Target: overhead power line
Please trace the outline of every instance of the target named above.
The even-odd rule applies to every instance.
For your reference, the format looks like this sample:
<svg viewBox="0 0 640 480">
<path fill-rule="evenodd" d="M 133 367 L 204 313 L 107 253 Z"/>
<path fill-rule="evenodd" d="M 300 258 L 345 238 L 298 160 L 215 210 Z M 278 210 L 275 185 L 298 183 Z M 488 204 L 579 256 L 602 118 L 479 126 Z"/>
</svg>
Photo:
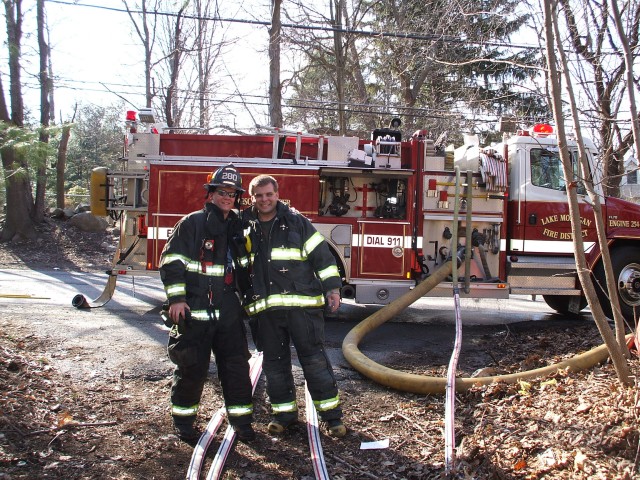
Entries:
<svg viewBox="0 0 640 480">
<path fill-rule="evenodd" d="M 420 107 L 413 107 L 397 105 L 392 106 L 376 103 L 341 102 L 343 106 L 351 113 L 410 116 L 419 116 L 427 118 L 465 118 L 465 114 L 447 109 L 439 109 Z M 66 79 L 56 83 L 56 89 L 63 89 L 75 91 L 83 91 L 113 93 L 121 95 L 139 95 L 138 91 L 122 90 L 123 87 L 134 88 L 141 87 L 130 84 L 111 83 L 92 81 L 85 81 Z M 216 89 L 215 97 L 206 92 L 208 102 L 215 104 L 220 104 L 224 103 L 268 107 L 268 95 L 248 94 L 243 94 L 235 92 L 222 92 Z M 338 100 L 322 100 L 302 98 L 284 98 L 286 107 L 296 109 L 334 112 L 338 110 Z M 191 100 L 197 99 L 199 95 L 189 90 L 178 89 L 177 93 L 184 99 Z M 23 85 L 28 88 L 38 89 L 40 85 L 27 82 Z M 87 87 L 86 84 L 94 84 L 94 87 Z M 119 89 L 109 89 L 110 85 Z M 72 86 L 77 83 L 83 86 Z"/>
<path fill-rule="evenodd" d="M 379 38 L 395 38 L 445 43 L 452 43 L 479 46 L 503 47 L 530 50 L 541 50 L 540 46 L 487 41 L 478 42 L 460 37 L 438 34 L 421 34 L 412 32 L 402 33 L 396 32 L 364 30 L 351 28 L 298 24 L 283 23 L 280 27 L 300 30 L 333 32 Z M 272 22 L 266 21 L 210 16 L 201 16 L 185 14 L 180 14 L 181 18 L 186 18 L 194 20 L 203 20 L 224 23 L 232 23 L 262 26 L 270 26 Z M 85 7 L 122 13 L 128 13 L 126 9 L 58 0 L 47 0 L 47 3 L 52 3 L 76 7 Z M 178 17 L 177 13 L 154 11 L 145 11 L 145 15 L 154 15 L 168 17 Z M 132 13 L 141 14 L 143 11 L 130 9 Z"/>
</svg>

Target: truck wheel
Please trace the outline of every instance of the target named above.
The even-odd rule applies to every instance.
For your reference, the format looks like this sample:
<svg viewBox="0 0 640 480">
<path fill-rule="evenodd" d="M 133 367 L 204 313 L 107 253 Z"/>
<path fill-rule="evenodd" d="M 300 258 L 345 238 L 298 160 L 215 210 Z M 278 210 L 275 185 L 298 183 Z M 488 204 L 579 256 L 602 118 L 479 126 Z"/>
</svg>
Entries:
<svg viewBox="0 0 640 480">
<path fill-rule="evenodd" d="M 558 312 L 566 316 L 574 317 L 579 315 L 579 311 L 583 310 L 587 306 L 587 302 L 586 297 L 582 296 L 580 297 L 578 307 L 578 313 L 570 311 L 570 305 L 573 300 L 574 302 L 574 297 L 570 296 L 554 295 L 543 295 L 543 298 L 549 307 Z"/>
<path fill-rule="evenodd" d="M 634 306 L 640 314 L 640 252 L 637 247 L 626 246 L 618 248 L 614 248 L 611 253 L 612 267 L 617 286 L 617 291 L 621 310 L 625 319 L 633 324 L 634 318 Z M 608 318 L 613 319 L 612 308 L 606 293 L 606 280 L 602 263 L 601 261 L 594 270 L 595 277 L 600 284 L 595 286 L 603 311 Z"/>
</svg>

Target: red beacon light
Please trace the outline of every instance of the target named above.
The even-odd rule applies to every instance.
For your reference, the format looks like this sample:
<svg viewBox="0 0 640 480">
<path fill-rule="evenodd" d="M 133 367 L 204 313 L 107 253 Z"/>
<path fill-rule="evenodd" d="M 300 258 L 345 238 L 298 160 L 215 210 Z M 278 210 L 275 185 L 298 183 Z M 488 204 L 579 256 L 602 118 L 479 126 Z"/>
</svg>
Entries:
<svg viewBox="0 0 640 480">
<path fill-rule="evenodd" d="M 126 121 L 136 122 L 136 111 L 127 111 L 126 114 Z"/>
<path fill-rule="evenodd" d="M 535 136 L 544 137 L 545 137 L 554 133 L 554 130 L 552 126 L 548 124 L 537 124 L 533 126 L 532 132 Z"/>
</svg>

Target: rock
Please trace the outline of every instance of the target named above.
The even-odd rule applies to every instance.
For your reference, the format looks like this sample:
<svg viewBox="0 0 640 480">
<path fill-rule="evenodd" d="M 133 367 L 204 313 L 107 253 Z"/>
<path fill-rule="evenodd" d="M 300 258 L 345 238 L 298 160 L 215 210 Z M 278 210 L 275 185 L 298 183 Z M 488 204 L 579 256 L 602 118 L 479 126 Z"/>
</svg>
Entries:
<svg viewBox="0 0 640 480">
<path fill-rule="evenodd" d="M 63 209 L 59 208 L 53 208 L 50 213 L 50 217 L 55 218 L 64 218 L 65 216 L 65 212 Z"/>
<path fill-rule="evenodd" d="M 74 210 L 69 208 L 64 208 L 66 209 L 63 209 L 65 219 L 66 218 L 70 218 L 74 216 L 75 215 Z"/>
<path fill-rule="evenodd" d="M 71 225 L 83 231 L 90 232 L 102 232 L 106 230 L 108 224 L 104 218 L 94 216 L 94 215 L 89 212 L 83 212 L 76 215 L 72 216 L 69 221 Z"/>
<path fill-rule="evenodd" d="M 91 209 L 90 205 L 86 204 L 78 204 L 74 210 L 75 215 L 76 214 L 90 211 Z"/>
</svg>

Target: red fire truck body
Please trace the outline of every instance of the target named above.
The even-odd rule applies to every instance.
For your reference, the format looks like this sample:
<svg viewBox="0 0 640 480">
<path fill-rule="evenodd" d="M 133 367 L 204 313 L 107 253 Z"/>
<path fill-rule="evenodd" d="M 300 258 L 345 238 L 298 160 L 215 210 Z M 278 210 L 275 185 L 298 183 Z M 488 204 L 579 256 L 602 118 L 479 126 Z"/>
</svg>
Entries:
<svg viewBox="0 0 640 480">
<path fill-rule="evenodd" d="M 140 132 L 140 123 L 131 120 L 122 170 L 95 169 L 92 176 L 92 209 L 95 214 L 117 217 L 121 224 L 120 246 L 111 276 L 149 274 L 157 271 L 160 253 L 176 222 L 185 214 L 203 207 L 207 174 L 231 162 L 241 172 L 245 189 L 254 176 L 264 173 L 277 178 L 281 199 L 309 218 L 327 240 L 343 277 L 342 295 L 359 303 L 390 303 L 437 269 L 459 246 L 471 244 L 459 273 L 465 297 L 506 298 L 511 294 L 543 295 L 549 306 L 562 313 L 575 313 L 587 306 L 576 274 L 565 184 L 555 138 L 547 132 L 522 132 L 506 137 L 502 144 L 486 149 L 472 142 L 451 152 L 438 152 L 421 131 L 404 141 L 396 129 L 375 129 L 370 140 L 342 137 L 324 137 L 272 129 L 261 135 L 234 136 Z M 634 307 L 640 305 L 640 206 L 622 200 L 601 197 L 621 303 L 625 316 L 632 319 Z M 585 194 L 580 199 L 582 230 L 589 267 L 604 286 L 593 211 Z M 587 144 L 594 182 L 600 191 L 595 147 Z M 452 284 L 445 281 L 428 294 L 434 296 L 451 296 Z M 452 238 L 454 216 L 459 223 L 457 240 Z M 460 198 L 458 217 L 454 212 L 456 189 Z M 242 205 L 249 205 L 251 199 L 245 194 Z M 457 181 L 454 165 L 462 173 Z M 569 145 L 576 157 L 576 145 Z"/>
</svg>

